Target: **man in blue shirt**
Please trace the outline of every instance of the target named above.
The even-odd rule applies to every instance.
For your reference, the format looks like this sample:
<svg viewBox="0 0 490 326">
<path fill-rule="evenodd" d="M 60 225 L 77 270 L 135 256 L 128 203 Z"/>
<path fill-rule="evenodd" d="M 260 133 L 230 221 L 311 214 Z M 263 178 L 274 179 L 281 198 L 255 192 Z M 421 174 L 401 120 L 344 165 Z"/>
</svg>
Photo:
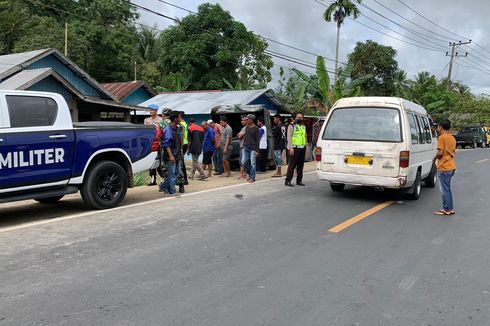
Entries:
<svg viewBox="0 0 490 326">
<path fill-rule="evenodd" d="M 176 194 L 176 180 L 181 170 L 181 159 L 183 158 L 182 143 L 181 137 L 179 133 L 180 117 L 178 112 L 173 112 L 170 117 L 170 124 L 165 127 L 162 140 L 163 156 L 164 161 L 167 167 L 167 176 L 164 181 L 160 185 L 160 192 L 168 193 L 174 197 Z"/>
<path fill-rule="evenodd" d="M 206 121 L 202 121 L 201 125 L 204 130 L 203 153 L 203 160 L 202 162 L 204 170 L 208 169 L 208 173 L 207 177 L 211 179 L 213 166 L 212 161 L 213 155 L 216 149 L 215 146 L 215 137 L 216 137 L 214 129 Z"/>
</svg>

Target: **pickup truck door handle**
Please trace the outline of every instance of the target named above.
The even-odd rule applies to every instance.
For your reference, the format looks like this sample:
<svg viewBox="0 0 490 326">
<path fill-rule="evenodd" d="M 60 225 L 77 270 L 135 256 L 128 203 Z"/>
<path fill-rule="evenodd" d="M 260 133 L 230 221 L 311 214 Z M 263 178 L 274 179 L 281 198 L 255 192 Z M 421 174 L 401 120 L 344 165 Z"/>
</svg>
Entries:
<svg viewBox="0 0 490 326">
<path fill-rule="evenodd" d="M 54 135 L 50 135 L 49 138 L 52 139 L 62 139 L 68 137 L 65 135 L 61 134 L 58 134 Z"/>
</svg>

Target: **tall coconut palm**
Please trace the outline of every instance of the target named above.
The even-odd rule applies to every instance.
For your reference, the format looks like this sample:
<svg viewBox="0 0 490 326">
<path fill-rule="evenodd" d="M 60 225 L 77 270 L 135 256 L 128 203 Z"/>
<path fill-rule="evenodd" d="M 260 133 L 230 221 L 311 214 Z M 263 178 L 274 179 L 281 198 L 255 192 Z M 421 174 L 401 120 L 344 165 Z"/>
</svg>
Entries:
<svg viewBox="0 0 490 326">
<path fill-rule="evenodd" d="M 328 6 L 323 16 L 325 21 L 330 22 L 335 20 L 337 27 L 336 48 L 335 71 L 335 81 L 337 80 L 338 76 L 339 45 L 340 29 L 344 22 L 346 18 L 352 16 L 355 20 L 359 17 L 361 13 L 357 5 L 357 4 L 361 4 L 362 0 L 335 0 Z"/>
</svg>

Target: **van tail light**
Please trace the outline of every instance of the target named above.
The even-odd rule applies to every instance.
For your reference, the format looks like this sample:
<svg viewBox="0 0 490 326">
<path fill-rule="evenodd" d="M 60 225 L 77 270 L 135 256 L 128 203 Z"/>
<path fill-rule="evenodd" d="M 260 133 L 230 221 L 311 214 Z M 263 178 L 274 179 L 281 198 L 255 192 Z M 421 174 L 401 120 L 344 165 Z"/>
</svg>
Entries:
<svg viewBox="0 0 490 326">
<path fill-rule="evenodd" d="M 399 164 L 400 168 L 407 168 L 409 167 L 410 155 L 410 151 L 401 151 L 400 153 L 400 157 Z"/>
<path fill-rule="evenodd" d="M 316 147 L 315 150 L 315 161 L 317 162 L 321 162 L 322 156 L 322 148 L 320 147 Z"/>
</svg>

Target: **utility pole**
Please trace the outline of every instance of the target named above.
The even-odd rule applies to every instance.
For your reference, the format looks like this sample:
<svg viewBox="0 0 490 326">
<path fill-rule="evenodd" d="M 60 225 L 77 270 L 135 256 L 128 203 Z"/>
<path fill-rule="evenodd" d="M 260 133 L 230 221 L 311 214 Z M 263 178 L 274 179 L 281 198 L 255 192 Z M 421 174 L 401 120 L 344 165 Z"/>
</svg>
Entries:
<svg viewBox="0 0 490 326">
<path fill-rule="evenodd" d="M 68 24 L 69 23 L 65 22 L 65 40 L 64 38 L 65 44 L 64 54 L 67 58 L 68 54 Z"/>
<path fill-rule="evenodd" d="M 135 60 L 134 65 L 134 81 L 137 81 L 137 63 Z"/>
<path fill-rule="evenodd" d="M 469 40 L 468 42 L 460 42 L 462 41 L 456 42 L 450 42 L 449 45 L 451 48 L 451 53 L 447 52 L 446 51 L 446 56 L 450 56 L 449 68 L 448 75 L 447 89 L 450 90 L 451 86 L 451 78 L 454 60 L 458 57 L 467 57 L 468 55 L 468 51 L 464 54 L 460 54 L 456 51 L 458 47 L 462 45 L 469 44 L 473 41 Z"/>
</svg>

